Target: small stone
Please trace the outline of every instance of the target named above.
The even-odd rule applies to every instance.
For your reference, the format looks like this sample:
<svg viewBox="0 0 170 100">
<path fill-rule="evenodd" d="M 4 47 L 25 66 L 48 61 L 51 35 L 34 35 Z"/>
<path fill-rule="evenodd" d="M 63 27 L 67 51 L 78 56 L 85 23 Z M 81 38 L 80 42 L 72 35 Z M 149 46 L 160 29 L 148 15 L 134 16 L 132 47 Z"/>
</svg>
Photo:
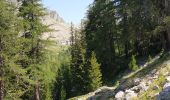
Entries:
<svg viewBox="0 0 170 100">
<path fill-rule="evenodd" d="M 135 80 L 134 78 L 134 85 L 138 85 L 141 81 L 141 79 L 140 78 L 136 78 Z"/>
<path fill-rule="evenodd" d="M 143 65 L 143 67 L 147 67 L 149 65 L 147 63 Z"/>
<path fill-rule="evenodd" d="M 155 75 L 159 75 L 160 74 L 158 70 L 155 74 Z"/>
<path fill-rule="evenodd" d="M 156 75 L 152 78 L 154 79 L 158 79 L 158 75 Z"/>
<path fill-rule="evenodd" d="M 146 82 L 146 86 L 149 86 L 152 82 L 149 80 Z"/>
<path fill-rule="evenodd" d="M 157 71 L 155 68 L 151 73 L 151 74 L 155 74 Z"/>
<path fill-rule="evenodd" d="M 158 90 L 159 88 L 159 86 L 158 85 L 154 85 L 152 89 L 154 90 Z"/>
<path fill-rule="evenodd" d="M 170 82 L 170 76 L 169 76 L 167 77 L 166 78 L 167 82 Z"/>
<path fill-rule="evenodd" d="M 139 85 L 141 91 L 146 91 L 148 89 L 148 85 L 147 87 L 146 84 L 143 82 L 142 81 Z"/>
<path fill-rule="evenodd" d="M 165 88 L 170 87 L 170 83 L 166 83 L 163 88 L 163 89 L 167 89 Z"/>
<path fill-rule="evenodd" d="M 147 79 L 151 81 L 155 79 L 154 78 L 150 76 L 148 76 Z"/>
</svg>

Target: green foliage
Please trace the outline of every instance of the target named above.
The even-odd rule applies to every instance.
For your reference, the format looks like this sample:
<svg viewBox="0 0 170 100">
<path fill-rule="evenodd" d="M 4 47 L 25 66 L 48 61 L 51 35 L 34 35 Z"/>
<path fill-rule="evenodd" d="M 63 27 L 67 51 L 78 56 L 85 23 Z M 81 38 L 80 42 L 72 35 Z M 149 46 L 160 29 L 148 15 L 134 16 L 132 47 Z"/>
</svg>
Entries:
<svg viewBox="0 0 170 100">
<path fill-rule="evenodd" d="M 60 99 L 61 97 L 62 86 L 63 87 L 64 87 L 65 94 L 65 98 L 66 98 L 70 97 L 71 91 L 71 81 L 70 64 L 70 53 L 68 49 L 68 47 L 58 45 L 54 45 L 54 47 L 49 47 L 50 51 L 48 55 L 50 55 L 56 58 L 53 60 L 52 59 L 49 61 L 53 61 L 54 64 L 51 66 L 53 66 L 52 69 L 54 71 L 55 77 L 54 81 L 48 85 L 52 86 L 51 90 L 52 94 L 56 94 L 51 97 L 55 99 Z M 54 70 L 55 66 L 57 70 Z M 51 64 L 51 62 L 48 63 Z M 52 50 L 50 49 L 53 48 Z M 55 54 L 57 55 L 54 55 Z M 48 77 L 47 78 L 48 80 Z M 45 91 L 44 92 L 45 94 Z"/>
<path fill-rule="evenodd" d="M 84 34 L 85 32 L 85 40 L 87 44 L 87 54 L 89 58 L 91 56 L 88 54 L 91 54 L 93 50 L 94 51 L 98 60 L 98 61 L 101 65 L 101 70 L 103 73 L 103 77 L 107 78 L 111 76 L 112 78 L 111 74 L 106 74 L 109 73 L 114 73 L 110 71 L 116 70 L 114 64 L 114 60 L 116 49 L 115 51 L 116 47 L 115 42 L 116 42 L 118 35 L 116 28 L 116 21 L 114 5 L 112 4 L 111 0 L 96 0 L 89 8 L 87 17 L 88 19 L 85 25 Z"/>
<path fill-rule="evenodd" d="M 119 72 L 127 69 L 127 67 L 122 67 L 126 65 L 125 60 L 123 64 L 121 59 L 127 59 L 133 54 L 137 54 L 137 56 L 145 56 L 149 54 L 154 54 L 160 52 L 162 48 L 166 48 L 169 46 L 167 36 L 167 29 L 161 25 L 162 21 L 162 13 L 163 9 L 156 9 L 161 7 L 158 3 L 162 4 L 162 1 L 142 0 L 144 1 L 136 0 L 131 1 L 129 0 L 118 0 L 114 1 L 110 0 L 96 0 L 90 5 L 87 16 L 87 19 L 85 23 L 84 29 L 87 52 L 87 58 L 91 52 L 94 51 L 98 60 L 101 65 L 101 71 L 105 80 L 110 77 L 114 77 Z M 158 34 L 155 34 L 155 30 L 156 32 Z"/>
<path fill-rule="evenodd" d="M 43 24 L 41 20 L 41 18 L 45 15 L 43 5 L 41 4 L 41 0 L 31 0 L 26 1 L 24 0 L 20 0 L 21 4 L 21 5 L 19 8 L 18 16 L 22 19 L 22 24 L 23 28 L 22 32 L 23 32 L 21 37 L 23 46 L 22 44 L 21 46 L 23 49 L 22 54 L 28 59 L 22 59 L 20 63 L 22 64 L 24 68 L 27 68 L 27 77 L 28 75 L 30 79 L 34 81 L 33 83 L 27 83 L 29 84 L 27 85 L 31 87 L 29 91 L 24 94 L 22 99 L 34 99 L 32 98 L 39 97 L 40 99 L 40 91 L 44 96 L 44 98 L 48 96 L 51 97 L 51 94 L 49 89 L 53 87 L 49 85 L 52 84 L 55 79 L 55 72 L 56 71 L 52 70 L 52 66 L 48 64 L 48 57 L 45 54 L 46 50 L 45 49 L 45 44 L 44 40 L 41 39 L 42 35 L 42 33 L 48 31 L 48 27 Z M 47 92 L 46 92 L 42 90 L 47 90 Z M 48 72 L 48 74 L 44 74 L 47 72 Z M 44 64 L 45 61 L 47 64 Z M 38 84 L 38 86 L 35 85 Z M 35 92 L 39 91 L 38 92 L 38 93 Z M 48 76 L 48 80 L 47 78 Z"/>
<path fill-rule="evenodd" d="M 136 62 L 135 55 L 132 55 L 129 65 L 128 65 L 130 70 L 135 71 L 139 68 Z"/>
<path fill-rule="evenodd" d="M 163 48 L 160 53 L 160 58 L 164 57 L 165 51 Z"/>
<path fill-rule="evenodd" d="M 64 86 L 62 86 L 61 91 L 60 95 L 61 93 L 60 100 L 66 100 L 66 92 L 64 88 Z"/>
<path fill-rule="evenodd" d="M 89 90 L 92 91 L 93 91 L 102 86 L 102 74 L 100 70 L 100 64 L 98 64 L 95 53 L 93 52 L 92 51 L 91 60 L 90 58 L 90 62 L 89 75 L 88 73 L 89 77 L 88 75 L 89 79 Z"/>
<path fill-rule="evenodd" d="M 148 62 L 151 62 L 152 60 L 152 58 L 149 54 L 148 58 Z"/>
<path fill-rule="evenodd" d="M 168 26 L 169 28 L 170 24 L 170 16 L 166 16 L 164 19 L 164 24 Z"/>
<path fill-rule="evenodd" d="M 23 85 L 27 84 L 25 83 L 29 81 L 28 76 L 26 76 L 26 70 L 23 68 L 22 68 L 20 63 L 18 63 L 21 58 L 22 58 L 21 53 L 21 49 L 20 44 L 21 46 L 20 39 L 18 36 L 20 30 L 19 26 L 20 28 L 19 18 L 17 18 L 16 11 L 14 5 L 7 3 L 6 0 L 0 0 L 0 80 L 1 84 L 5 84 L 4 85 L 0 85 L 0 95 L 1 95 L 0 99 L 19 99 L 25 92 L 28 88 Z M 5 94 L 2 94 L 3 93 Z"/>
<path fill-rule="evenodd" d="M 71 96 L 75 96 L 83 94 L 88 92 L 88 69 L 89 67 L 87 63 L 86 52 L 86 42 L 84 38 L 85 38 L 84 36 L 83 29 L 78 30 L 72 27 L 74 26 L 72 24 L 71 29 L 72 34 L 71 41 L 71 45 L 70 49 L 71 55 L 71 61 L 70 65 L 71 79 L 72 91 Z"/>
<path fill-rule="evenodd" d="M 44 62 L 42 64 L 41 72 L 42 72 L 41 76 L 43 80 L 41 84 L 43 86 L 42 90 L 43 89 L 42 93 L 42 97 L 46 99 L 44 100 L 51 100 L 53 96 L 52 93 L 53 93 L 54 85 L 54 84 L 56 80 L 57 72 L 59 66 L 60 66 L 59 62 L 60 63 L 58 60 L 57 54 L 49 50 L 46 50 L 45 58 L 46 58 Z"/>
</svg>

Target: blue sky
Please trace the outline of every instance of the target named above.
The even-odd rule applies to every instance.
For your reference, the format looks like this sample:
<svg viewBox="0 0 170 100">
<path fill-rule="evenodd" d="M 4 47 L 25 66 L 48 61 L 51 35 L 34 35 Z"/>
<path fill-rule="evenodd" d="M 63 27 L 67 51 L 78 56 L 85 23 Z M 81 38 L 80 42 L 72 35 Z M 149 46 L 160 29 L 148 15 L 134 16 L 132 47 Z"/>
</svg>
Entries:
<svg viewBox="0 0 170 100">
<path fill-rule="evenodd" d="M 45 7 L 50 8 L 48 9 L 56 10 L 62 18 L 64 18 L 65 21 L 69 23 L 69 22 L 73 22 L 75 24 L 79 24 L 82 18 L 84 18 L 86 16 L 86 12 L 88 9 L 89 4 L 90 4 L 94 1 L 92 0 L 42 0 Z"/>
</svg>

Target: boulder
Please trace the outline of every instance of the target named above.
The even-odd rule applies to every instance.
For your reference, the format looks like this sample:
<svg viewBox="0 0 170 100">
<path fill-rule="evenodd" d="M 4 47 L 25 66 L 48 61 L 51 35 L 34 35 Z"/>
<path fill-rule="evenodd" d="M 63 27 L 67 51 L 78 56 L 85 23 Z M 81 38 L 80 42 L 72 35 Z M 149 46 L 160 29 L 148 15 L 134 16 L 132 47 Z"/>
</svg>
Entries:
<svg viewBox="0 0 170 100">
<path fill-rule="evenodd" d="M 136 93 L 140 92 L 140 90 L 139 86 L 135 86 L 130 89 L 130 90 L 134 91 Z"/>
<path fill-rule="evenodd" d="M 140 91 L 146 91 L 148 88 L 149 87 L 145 85 L 147 84 L 143 82 L 141 82 L 138 87 L 139 87 Z"/>
<path fill-rule="evenodd" d="M 167 76 L 169 74 L 168 70 L 167 72 L 163 72 L 163 76 Z"/>
<path fill-rule="evenodd" d="M 161 92 L 156 96 L 156 100 L 170 100 L 170 86 L 167 87 Z"/>
<path fill-rule="evenodd" d="M 123 91 L 119 91 L 115 96 L 115 99 L 118 100 L 124 100 L 125 93 Z"/>
<path fill-rule="evenodd" d="M 131 90 L 126 90 L 125 93 L 126 93 L 125 96 L 125 100 L 132 100 L 136 98 L 137 98 L 137 94 L 133 91 Z"/>
</svg>

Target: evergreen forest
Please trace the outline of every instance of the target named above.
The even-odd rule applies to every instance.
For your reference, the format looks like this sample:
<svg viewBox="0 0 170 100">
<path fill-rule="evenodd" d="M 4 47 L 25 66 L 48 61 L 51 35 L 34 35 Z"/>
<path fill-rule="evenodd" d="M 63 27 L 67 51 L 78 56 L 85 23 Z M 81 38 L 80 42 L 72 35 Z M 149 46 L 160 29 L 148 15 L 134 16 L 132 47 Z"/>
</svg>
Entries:
<svg viewBox="0 0 170 100">
<path fill-rule="evenodd" d="M 18 0 L 20 6 L 17 6 L 8 0 L 0 0 L 0 100 L 65 100 L 92 92 L 103 86 L 113 86 L 120 78 L 125 73 L 132 73 L 140 69 L 143 63 L 150 62 L 155 56 L 161 54 L 160 58 L 165 56 L 170 50 L 170 0 L 93 0 L 93 3 L 89 5 L 85 18 L 83 19 L 78 27 L 72 23 L 70 25 L 70 45 L 61 45 L 47 39 L 47 40 L 42 39 L 43 33 L 54 31 L 47 25 L 43 24 L 42 17 L 46 15 L 45 8 L 41 0 Z M 142 99 L 145 100 L 152 100 L 150 99 Z M 99 100 L 103 99 L 95 99 Z"/>
</svg>

